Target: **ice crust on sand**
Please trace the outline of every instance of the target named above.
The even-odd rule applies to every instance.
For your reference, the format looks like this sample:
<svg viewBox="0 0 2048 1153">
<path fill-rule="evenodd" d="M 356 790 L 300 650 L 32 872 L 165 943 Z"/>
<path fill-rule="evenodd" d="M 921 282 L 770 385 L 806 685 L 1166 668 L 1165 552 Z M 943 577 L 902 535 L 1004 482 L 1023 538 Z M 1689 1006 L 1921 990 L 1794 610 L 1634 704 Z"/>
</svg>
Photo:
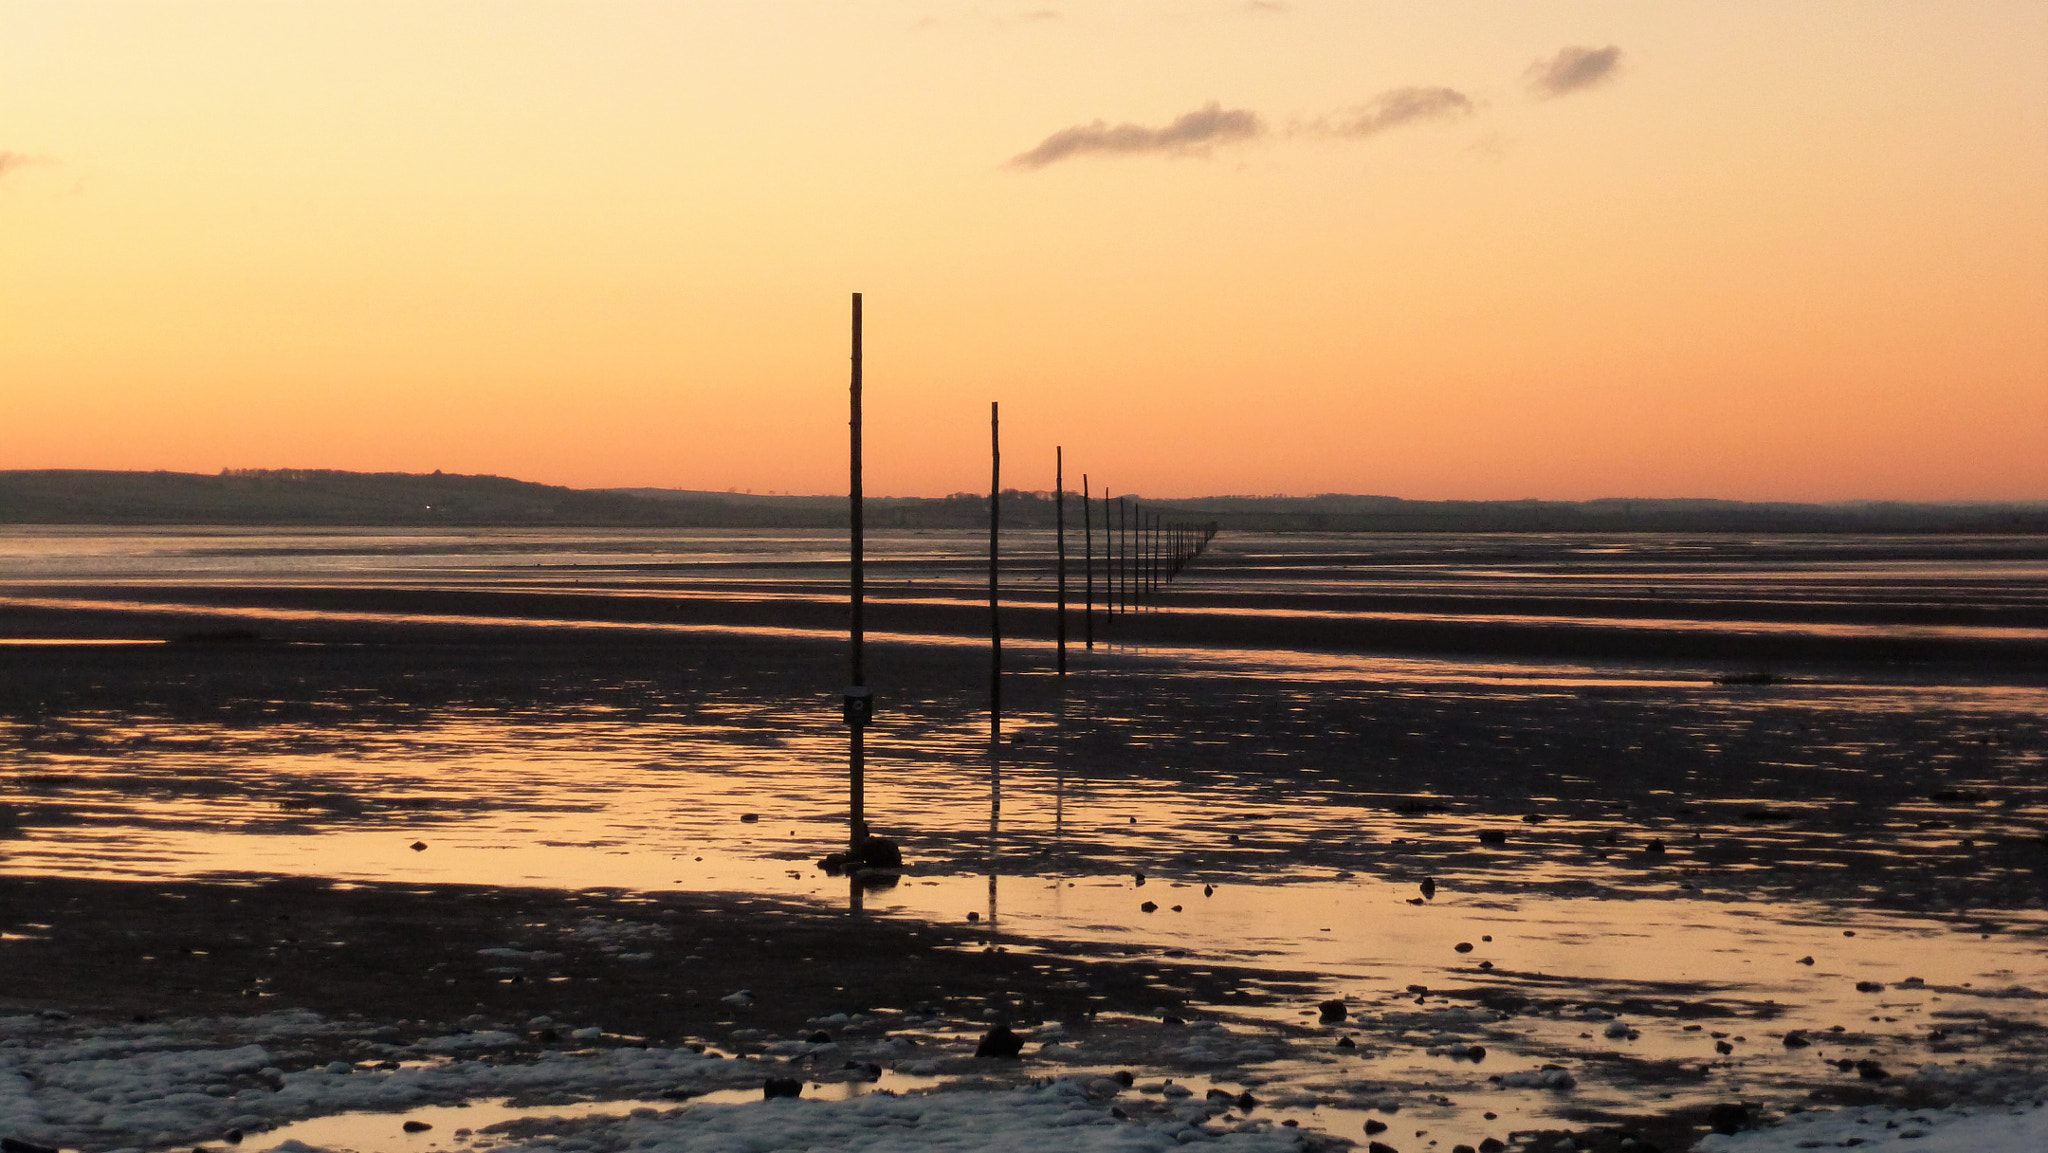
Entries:
<svg viewBox="0 0 2048 1153">
<path fill-rule="evenodd" d="M 51 1146 L 92 1150 L 163 1148 L 218 1140 L 231 1128 L 253 1133 L 314 1117 L 503 1098 L 558 1101 L 684 1097 L 725 1089 L 758 1090 L 769 1073 L 786 1075 L 788 1066 L 663 1048 L 618 1048 L 576 1052 L 546 1051 L 531 1059 L 506 1060 L 493 1051 L 519 1038 L 503 1031 L 459 1034 L 399 1046 L 371 1039 L 390 1031 L 288 1011 L 251 1018 L 206 1018 L 78 1032 L 35 1017 L 0 1018 L 0 1134 Z M 661 1114 L 548 1120 L 544 1136 L 505 1136 L 496 1148 L 721 1153 L 816 1149 L 871 1151 L 1009 1150 L 1038 1153 L 1050 1147 L 1087 1153 L 1148 1153 L 1192 1143 L 1233 1153 L 1280 1153 L 1304 1148 L 1301 1133 L 1230 1113 L 1227 1104 L 1196 1100 L 1126 1121 L 1111 1112 L 1120 1085 L 1098 1077 L 1086 1083 L 1068 1079 L 1022 1089 L 966 1091 L 899 1097 L 882 1091 L 839 1102 L 797 1099 L 730 1104 L 702 1103 Z M 399 1057 L 455 1056 L 390 1070 L 331 1060 L 287 1073 L 279 1066 L 305 1059 L 303 1045 L 355 1041 L 357 1048 Z"/>
<path fill-rule="evenodd" d="M 70 1037 L 37 1037 L 33 1018 L 0 1021 L 0 1134 L 48 1145 L 100 1149 L 209 1141 L 232 1129 L 257 1130 L 316 1116 L 356 1110 L 389 1110 L 496 1097 L 603 1098 L 654 1097 L 676 1089 L 692 1093 L 760 1085 L 763 1066 L 684 1050 L 621 1048 L 579 1053 L 545 1052 L 537 1060 L 499 1063 L 472 1059 L 409 1067 L 330 1072 L 327 1064 L 292 1072 L 281 1071 L 282 1046 L 349 1032 L 312 1014 L 285 1013 L 238 1021 L 196 1020 Z M 500 1032 L 429 1039 L 405 1050 L 383 1046 L 396 1055 L 486 1051 L 518 1039 Z"/>
<path fill-rule="evenodd" d="M 783 1098 L 749 1105 L 702 1105 L 662 1116 L 596 1119 L 564 1128 L 539 1141 L 497 1146 L 494 1153 L 538 1153 L 574 1149 L 598 1153 L 629 1149 L 645 1153 L 763 1153 L 814 1150 L 843 1150 L 858 1153 L 1047 1153 L 1155 1153 L 1188 1145 L 1230 1153 L 1295 1153 L 1306 1146 L 1301 1133 L 1265 1122 L 1249 1122 L 1249 1127 L 1225 1132 L 1205 1124 L 1215 1110 L 1196 1102 L 1171 1117 L 1145 1123 L 1114 1118 L 1107 1103 L 1074 1080 L 1060 1080 L 1044 1086 L 1005 1091 L 961 1092 L 902 1097 L 877 1093 L 839 1102 Z"/>
<path fill-rule="evenodd" d="M 1695 1147 L 1698 1153 L 1789 1153 L 1813 1149 L 1854 1148 L 1861 1150 L 1895 1149 L 1915 1153 L 2037 1153 L 2048 1148 L 2048 1108 L 2038 1103 L 1919 1110 L 1873 1107 L 1793 1114 L 1773 1128 L 1730 1135 L 1708 1134 Z"/>
</svg>

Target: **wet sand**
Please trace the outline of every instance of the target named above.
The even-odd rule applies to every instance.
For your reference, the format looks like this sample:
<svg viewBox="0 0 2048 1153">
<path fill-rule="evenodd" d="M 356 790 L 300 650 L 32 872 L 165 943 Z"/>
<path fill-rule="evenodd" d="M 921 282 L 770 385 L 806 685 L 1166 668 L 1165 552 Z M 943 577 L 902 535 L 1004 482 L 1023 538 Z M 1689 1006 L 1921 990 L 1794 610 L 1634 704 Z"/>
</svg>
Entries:
<svg viewBox="0 0 2048 1153">
<path fill-rule="evenodd" d="M 9 591 L 0 636 L 178 640 L 144 645 L 0 645 L 0 722 L 13 763 L 0 809 L 0 963 L 26 976 L 11 1007 L 125 1016 L 304 1007 L 400 1022 L 421 1034 L 550 1016 L 649 1039 L 744 1046 L 733 1029 L 788 1033 L 829 1012 L 939 1007 L 955 1037 L 996 1018 L 1073 1022 L 1101 1055 L 1156 1066 L 1166 1012 L 1230 1016 L 1298 1043 L 1275 1076 L 1327 1112 L 1312 1124 L 1355 1127 L 1369 1106 L 1317 1064 L 1334 1038 L 1312 1020 L 1318 998 L 1356 997 L 1362 1051 L 1349 1081 L 1404 1095 L 1440 1133 L 1475 1133 L 1474 1106 L 1424 1104 L 1453 1084 L 1477 1093 L 1505 1061 L 1562 1063 L 1582 1073 L 1574 1100 L 1504 1095 L 1518 1127 L 1597 1127 L 1657 1114 L 1675 1140 L 1712 1100 L 1915 1094 L 1917 1082 L 1873 1086 L 1775 1044 L 1778 1033 L 1843 1026 L 1833 1045 L 1901 1070 L 1933 1058 L 2030 1069 L 2043 1061 L 2040 962 L 2048 893 L 2048 713 L 2035 642 L 2024 637 L 1748 635 L 1699 627 L 1529 623 L 1538 602 L 1504 601 L 1503 619 L 1460 623 L 1245 615 L 1227 592 L 1197 593 L 1122 622 L 1061 690 L 1041 644 L 1013 648 L 1004 738 L 989 758 L 984 647 L 953 629 L 979 613 L 899 591 L 897 633 L 876 638 L 868 661 L 883 704 L 870 737 L 876 822 L 906 845 L 913 874 L 853 916 L 848 887 L 810 864 L 840 834 L 839 608 L 814 590 L 766 598 L 488 589 L 166 585 Z M 334 844 L 391 856 L 306 858 L 296 879 L 178 854 L 229 831 L 249 845 Z M 545 888 L 449 883 L 491 851 L 554 868 L 538 846 L 560 836 L 581 856 Z M 637 968 L 573 934 L 591 920 L 656 925 L 669 934 Z M 1495 1048 L 1494 1066 L 1443 1073 L 1444 1012 Z M 1974 608 L 1830 610 L 1850 625 L 1903 613 L 1962 627 Z M 766 870 L 741 897 L 724 888 L 737 853 Z M 1774 675 L 1758 684 L 1714 684 L 1713 675 L 1768 662 Z M 561 954 L 557 960 L 495 965 L 479 948 Z M 716 1000 L 742 986 L 763 994 L 747 1019 Z M 694 877 L 681 843 L 724 851 Z M 1643 1034 L 1612 1041 L 1597 1023 L 1620 1015 Z M 2032 628 L 2018 601 L 1992 627 Z M 1308 596 L 1252 602 L 1304 610 Z"/>
</svg>

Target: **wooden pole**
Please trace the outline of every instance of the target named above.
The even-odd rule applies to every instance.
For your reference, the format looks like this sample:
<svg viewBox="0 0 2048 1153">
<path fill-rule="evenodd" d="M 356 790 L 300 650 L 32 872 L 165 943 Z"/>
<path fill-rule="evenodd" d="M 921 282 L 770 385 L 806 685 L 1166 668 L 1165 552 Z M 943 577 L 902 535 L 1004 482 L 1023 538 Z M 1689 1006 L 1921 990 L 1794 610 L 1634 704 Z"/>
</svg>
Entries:
<svg viewBox="0 0 2048 1153">
<path fill-rule="evenodd" d="M 1093 625 L 1093 604 L 1094 582 L 1092 520 L 1092 504 L 1088 474 L 1083 474 L 1084 549 L 1084 637 L 1087 650 L 1092 651 L 1094 646 Z"/>
<path fill-rule="evenodd" d="M 1062 678 L 1066 673 L 1066 613 L 1067 609 L 1066 584 L 1066 562 L 1064 526 L 1063 448 L 1056 445 L 1056 484 L 1055 497 L 1056 519 L 1057 613 L 1056 633 L 1057 639 L 1057 672 Z"/>
<path fill-rule="evenodd" d="M 862 295 L 854 292 L 851 302 L 850 454 L 850 679 L 844 707 L 850 734 L 849 786 L 849 850 L 856 855 L 869 835 L 864 817 L 864 733 L 867 703 L 864 675 L 864 544 L 862 450 Z"/>
<path fill-rule="evenodd" d="M 998 402 L 991 401 L 991 480 L 990 499 L 988 597 L 991 637 L 991 739 L 999 738 L 1001 714 L 1001 661 L 1002 639 L 998 604 L 999 592 L 1000 444 Z"/>
</svg>

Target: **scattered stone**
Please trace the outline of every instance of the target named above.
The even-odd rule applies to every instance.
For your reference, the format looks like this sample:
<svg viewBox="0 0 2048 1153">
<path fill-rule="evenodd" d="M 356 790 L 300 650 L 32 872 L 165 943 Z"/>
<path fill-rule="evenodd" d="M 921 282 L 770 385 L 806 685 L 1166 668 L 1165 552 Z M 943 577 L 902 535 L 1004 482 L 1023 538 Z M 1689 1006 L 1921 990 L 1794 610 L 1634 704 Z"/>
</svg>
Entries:
<svg viewBox="0 0 2048 1153">
<path fill-rule="evenodd" d="M 1212 896 L 1215 890 L 1213 884 L 1205 884 L 1203 888 L 1203 896 L 1208 897 Z"/>
<path fill-rule="evenodd" d="M 1810 1046 L 1811 1042 L 1800 1030 L 1793 1030 L 1783 1036 L 1782 1042 L 1785 1048 L 1803 1048 Z"/>
<path fill-rule="evenodd" d="M 1352 1050 L 1356 1048 L 1356 1044 L 1352 1037 L 1347 1035 L 1339 1039 L 1336 1043 L 1336 1048 L 1347 1050 Z"/>
<path fill-rule="evenodd" d="M 1144 873 L 1138 873 L 1134 875 L 1134 887 L 1141 887 L 1147 882 Z"/>
<path fill-rule="evenodd" d="M 1319 1003 L 1318 1008 L 1323 1023 L 1330 1024 L 1345 1021 L 1348 1015 L 1348 1008 L 1342 1000 L 1332 999 Z"/>
<path fill-rule="evenodd" d="M 1890 1074 L 1876 1060 L 1864 1059 L 1855 1062 L 1855 1068 L 1860 1078 L 1866 1080 L 1880 1080 L 1888 1078 Z"/>
<path fill-rule="evenodd" d="M 0 1151 L 7 1153 L 61 1153 L 58 1149 L 10 1137 L 0 1137 Z"/>
<path fill-rule="evenodd" d="M 1481 1141 L 1478 1147 L 1479 1153 L 1500 1153 L 1507 1148 L 1506 1144 L 1498 1139 L 1489 1136 Z"/>
<path fill-rule="evenodd" d="M 1734 1047 L 1730 1042 L 1723 1040 L 1715 1042 L 1714 1047 L 1717 1053 L 1724 1055 L 1732 1054 Z"/>
<path fill-rule="evenodd" d="M 1815 959 L 1809 955 L 1799 959 L 1796 963 L 1807 966 L 1811 966 L 1815 964 Z"/>
<path fill-rule="evenodd" d="M 980 914 L 975 911 L 969 911 L 966 915 L 966 920 L 971 923 L 980 921 Z"/>
<path fill-rule="evenodd" d="M 406 1133 L 416 1133 L 429 1131 L 433 1126 L 429 1123 L 417 1120 L 408 1120 L 403 1123 L 402 1128 Z"/>
<path fill-rule="evenodd" d="M 1124 1088 L 1131 1088 L 1135 1082 L 1135 1074 L 1128 1070 L 1120 1070 L 1110 1075 L 1110 1079 L 1115 1081 Z"/>
<path fill-rule="evenodd" d="M 1389 1127 L 1386 1123 L 1375 1118 L 1368 1118 L 1364 1124 L 1364 1132 L 1369 1135 L 1374 1135 L 1385 1132 Z"/>
<path fill-rule="evenodd" d="M 1399 1153 L 1394 1147 L 1379 1141 L 1372 1141 L 1368 1143 L 1368 1153 Z"/>
<path fill-rule="evenodd" d="M 755 813 L 742 813 L 739 819 L 743 823 L 757 823 L 759 820 L 759 815 Z M 788 1094 L 793 1096 L 796 1094 Z"/>
<path fill-rule="evenodd" d="M 788 1098 L 797 1098 L 801 1096 L 802 1081 L 796 1078 L 782 1077 L 770 1077 L 765 1079 L 763 1086 L 763 1099 Z"/>
<path fill-rule="evenodd" d="M 1425 877 L 1419 884 L 1420 891 L 1424 897 L 1433 899 L 1436 891 L 1436 883 L 1432 877 Z"/>
<path fill-rule="evenodd" d="M 831 1044 L 833 1039 L 830 1034 L 823 1030 L 818 1030 L 811 1034 L 807 1039 L 808 1043 L 815 1044 Z"/>
<path fill-rule="evenodd" d="M 1739 1102 L 1724 1102 L 1715 1104 L 1708 1109 L 1706 1120 L 1708 1127 L 1717 1134 L 1732 1135 L 1750 1126 L 1751 1120 L 1751 1108 L 1748 1104 Z"/>
<path fill-rule="evenodd" d="M 1145 913 L 1153 913 L 1158 909 L 1158 905 L 1154 902 L 1147 900 L 1140 905 L 1141 911 Z"/>
<path fill-rule="evenodd" d="M 1237 1108 L 1244 1112 L 1249 1112 L 1261 1103 L 1248 1090 L 1238 1095 L 1235 1102 Z"/>
<path fill-rule="evenodd" d="M 1479 832 L 1478 839 L 1482 844 L 1491 845 L 1501 845 L 1507 842 L 1507 831 L 1496 829 L 1487 829 Z"/>
<path fill-rule="evenodd" d="M 1885 987 L 1881 982 L 1869 981 L 1857 981 L 1856 986 L 1857 992 L 1874 993 L 1883 991 Z"/>
<path fill-rule="evenodd" d="M 1020 1056 L 1024 1043 L 1023 1038 L 1004 1025 L 997 1025 L 980 1039 L 974 1055 L 978 1058 L 1014 1059 Z"/>
<path fill-rule="evenodd" d="M 1644 846 L 1644 853 L 1648 856 L 1663 856 L 1666 852 L 1666 843 L 1660 838 L 1651 840 Z"/>
<path fill-rule="evenodd" d="M 1459 942 L 1454 947 L 1454 951 L 1461 954 L 1466 954 L 1472 952 L 1475 947 L 1469 942 Z"/>
<path fill-rule="evenodd" d="M 429 847 L 424 841 L 416 841 L 410 845 L 411 850 L 417 852 L 423 852 Z"/>
<path fill-rule="evenodd" d="M 1172 1014 L 1168 1014 L 1162 1017 L 1162 1024 L 1166 1026 L 1185 1026 L 1186 1022 L 1183 1018 Z"/>
</svg>

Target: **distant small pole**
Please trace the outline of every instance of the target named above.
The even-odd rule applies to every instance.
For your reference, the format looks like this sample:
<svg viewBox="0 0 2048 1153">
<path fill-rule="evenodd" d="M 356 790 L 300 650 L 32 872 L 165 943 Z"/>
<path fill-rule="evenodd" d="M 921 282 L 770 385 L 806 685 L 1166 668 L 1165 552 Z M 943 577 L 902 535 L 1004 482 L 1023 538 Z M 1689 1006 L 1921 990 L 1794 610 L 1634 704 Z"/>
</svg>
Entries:
<svg viewBox="0 0 2048 1153">
<path fill-rule="evenodd" d="M 988 597 L 991 634 L 991 738 L 999 737 L 1001 713 L 1001 668 L 1002 638 L 999 613 L 999 584 L 998 575 L 999 551 L 1000 448 L 998 402 L 991 401 L 991 460 L 992 464 L 990 498 Z"/>
<path fill-rule="evenodd" d="M 1056 445 L 1056 485 L 1055 496 L 1056 518 L 1057 614 L 1056 634 L 1057 638 L 1057 672 L 1063 678 L 1066 671 L 1066 564 L 1064 528 L 1063 449 Z"/>
<path fill-rule="evenodd" d="M 1118 497 L 1116 503 L 1117 510 L 1116 525 L 1117 551 L 1118 558 L 1116 575 L 1118 588 L 1119 614 L 1130 612 L 1129 549 L 1126 508 L 1126 498 Z"/>
<path fill-rule="evenodd" d="M 1083 474 L 1084 549 L 1084 635 L 1086 648 L 1091 652 L 1094 646 L 1093 625 L 1093 596 L 1094 588 L 1092 518 L 1092 504 L 1088 474 Z"/>
</svg>

